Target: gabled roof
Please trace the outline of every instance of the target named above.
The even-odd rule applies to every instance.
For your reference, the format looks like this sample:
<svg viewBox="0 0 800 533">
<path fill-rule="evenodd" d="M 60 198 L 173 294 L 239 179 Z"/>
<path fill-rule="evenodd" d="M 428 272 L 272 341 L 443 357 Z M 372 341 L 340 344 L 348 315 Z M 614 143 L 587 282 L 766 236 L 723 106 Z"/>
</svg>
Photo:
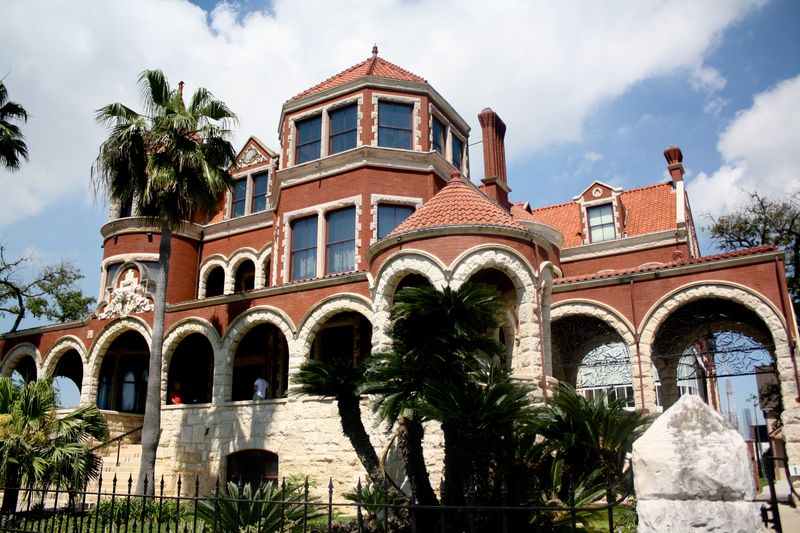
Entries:
<svg viewBox="0 0 800 533">
<path fill-rule="evenodd" d="M 507 212 L 475 188 L 463 182 L 461 178 L 454 176 L 449 183 L 418 210 L 410 216 L 392 231 L 388 236 L 393 236 L 411 231 L 437 227 L 472 225 L 504 227 L 525 231 L 524 227 Z"/>
<path fill-rule="evenodd" d="M 292 97 L 289 101 L 293 101 L 337 86 L 362 77 L 369 76 L 384 78 L 427 83 L 425 79 L 379 57 L 378 56 L 377 46 L 373 47 L 372 56 L 366 60 L 343 71 L 308 89 Z"/>
<path fill-rule="evenodd" d="M 676 198 L 671 182 L 657 184 L 622 192 L 618 198 L 625 212 L 625 222 L 624 231 L 628 237 L 676 229 Z M 512 206 L 511 213 L 517 220 L 531 220 L 549 225 L 557 229 L 564 238 L 564 249 L 583 245 L 583 227 L 581 207 L 576 201 L 560 204 L 534 209 L 529 213 L 519 203 Z"/>
<path fill-rule="evenodd" d="M 609 278 L 626 275 L 661 270 L 674 267 L 710 263 L 727 259 L 756 255 L 764 253 L 773 252 L 777 250 L 776 245 L 762 245 L 756 247 L 728 252 L 702 257 L 681 259 L 665 263 L 655 264 L 617 270 L 605 270 L 600 272 L 581 274 L 573 276 L 555 279 L 553 284 L 560 285 L 582 281 L 586 281 Z"/>
<path fill-rule="evenodd" d="M 255 136 L 251 136 L 236 156 L 233 169 L 246 167 L 262 163 L 268 163 L 272 158 L 276 158 L 277 154 L 268 147 L 259 139 Z"/>
<path fill-rule="evenodd" d="M 595 186 L 599 186 L 607 189 L 613 192 L 621 192 L 623 189 L 619 187 L 615 187 L 598 180 L 596 180 L 593 182 L 572 199 L 574 200 L 578 200 L 586 194 L 589 190 L 594 188 Z"/>
</svg>

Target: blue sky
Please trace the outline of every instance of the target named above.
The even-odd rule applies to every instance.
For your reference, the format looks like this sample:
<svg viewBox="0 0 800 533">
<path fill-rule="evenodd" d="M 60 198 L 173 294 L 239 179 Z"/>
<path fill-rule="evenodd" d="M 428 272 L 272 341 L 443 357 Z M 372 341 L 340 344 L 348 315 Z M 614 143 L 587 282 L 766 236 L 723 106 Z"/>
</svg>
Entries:
<svg viewBox="0 0 800 533">
<path fill-rule="evenodd" d="M 91 295 L 98 294 L 102 240 L 98 230 L 106 219 L 106 203 L 93 194 L 89 171 L 104 133 L 93 121 L 93 110 L 114 101 L 138 105 L 137 74 L 146 68 L 162 68 L 173 84 L 185 79 L 188 91 L 204 85 L 239 113 L 238 148 L 251 133 L 277 149 L 277 123 L 281 104 L 294 94 L 366 58 L 375 42 L 382 57 L 426 78 L 473 127 L 471 143 L 481 140 L 476 116 L 483 107 L 493 107 L 509 126 L 506 138 L 512 199 L 538 206 L 568 201 L 596 178 L 627 189 L 664 180 L 663 148 L 674 143 L 682 147 L 695 220 L 702 226 L 704 213 L 718 214 L 736 205 L 741 189 L 780 194 L 800 184 L 800 2 L 789 0 L 729 0 L 554 2 L 454 0 L 410 2 L 400 0 L 316 2 L 311 0 L 223 3 L 213 1 L 145 0 L 134 2 L 6 0 L 0 22 L 0 70 L 12 99 L 26 106 L 32 117 L 24 127 L 32 160 L 14 175 L 0 169 L 0 237 L 11 255 L 32 254 L 41 261 L 73 260 L 86 276 L 82 286 Z M 483 177 L 480 145 L 470 149 L 472 179 Z M 703 252 L 713 252 L 707 239 L 703 239 Z"/>
</svg>

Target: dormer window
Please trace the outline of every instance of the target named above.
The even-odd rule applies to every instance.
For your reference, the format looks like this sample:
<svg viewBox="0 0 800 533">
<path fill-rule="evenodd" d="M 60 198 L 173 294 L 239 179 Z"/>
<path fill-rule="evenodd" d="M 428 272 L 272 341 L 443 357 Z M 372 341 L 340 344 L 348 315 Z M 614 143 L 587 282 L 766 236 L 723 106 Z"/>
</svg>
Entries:
<svg viewBox="0 0 800 533">
<path fill-rule="evenodd" d="M 237 179 L 234 184 L 231 217 L 239 217 L 245 215 L 247 192 L 247 177 L 241 179 Z"/>
<path fill-rule="evenodd" d="M 330 112 L 330 126 L 329 153 L 333 154 L 350 149 L 355 148 L 357 144 L 357 106 L 354 104 Z"/>
<path fill-rule="evenodd" d="M 389 101 L 379 101 L 378 124 L 378 145 L 384 147 L 412 150 L 412 123 L 413 105 L 406 104 Z"/>
<path fill-rule="evenodd" d="M 322 119 L 320 115 L 297 122 L 296 125 L 297 136 L 296 153 L 296 163 L 298 164 L 314 160 L 320 158 L 321 140 L 321 129 Z"/>
<path fill-rule="evenodd" d="M 268 170 L 235 178 L 233 189 L 230 199 L 230 217 L 235 218 L 267 210 L 268 184 L 269 175 Z"/>
<path fill-rule="evenodd" d="M 601 242 L 616 239 L 613 205 L 610 203 L 600 205 L 587 208 L 587 214 L 589 225 L 590 237 L 591 243 Z"/>
<path fill-rule="evenodd" d="M 256 174 L 252 176 L 252 186 L 253 188 L 251 206 L 251 212 L 258 212 L 266 210 L 267 204 L 268 176 L 268 172 L 261 172 L 263 173 Z"/>
</svg>

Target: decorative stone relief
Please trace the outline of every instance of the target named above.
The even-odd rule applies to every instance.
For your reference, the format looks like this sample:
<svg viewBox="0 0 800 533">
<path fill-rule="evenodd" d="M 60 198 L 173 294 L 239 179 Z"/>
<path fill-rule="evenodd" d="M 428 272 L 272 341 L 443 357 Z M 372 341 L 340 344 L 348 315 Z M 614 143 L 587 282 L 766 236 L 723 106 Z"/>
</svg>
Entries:
<svg viewBox="0 0 800 533">
<path fill-rule="evenodd" d="M 251 145 L 241 156 L 238 162 L 238 166 L 241 167 L 249 166 L 254 164 L 266 162 L 267 160 L 262 154 Z"/>
<path fill-rule="evenodd" d="M 145 285 L 141 283 L 133 268 L 130 268 L 119 282 L 117 286 L 112 292 L 108 302 L 103 309 L 97 316 L 101 319 L 108 319 L 125 316 L 130 314 L 147 312 L 153 310 L 153 303 L 146 290 Z"/>
</svg>

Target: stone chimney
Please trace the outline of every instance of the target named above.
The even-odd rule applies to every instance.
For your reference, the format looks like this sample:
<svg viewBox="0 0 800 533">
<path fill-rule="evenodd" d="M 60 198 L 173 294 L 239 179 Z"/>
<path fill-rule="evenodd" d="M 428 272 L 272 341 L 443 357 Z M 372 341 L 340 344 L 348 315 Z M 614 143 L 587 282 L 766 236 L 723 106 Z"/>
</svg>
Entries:
<svg viewBox="0 0 800 533">
<path fill-rule="evenodd" d="M 509 187 L 507 183 L 504 142 L 506 126 L 497 114 L 489 108 L 485 108 L 478 116 L 482 131 L 485 176 L 482 181 L 485 192 L 507 210 L 511 205 L 508 199 Z"/>
<path fill-rule="evenodd" d="M 673 184 L 683 181 L 684 169 L 682 164 L 683 158 L 682 152 L 680 148 L 676 146 L 669 146 L 664 151 L 664 156 L 668 164 L 667 168 L 670 174 Z"/>
</svg>

